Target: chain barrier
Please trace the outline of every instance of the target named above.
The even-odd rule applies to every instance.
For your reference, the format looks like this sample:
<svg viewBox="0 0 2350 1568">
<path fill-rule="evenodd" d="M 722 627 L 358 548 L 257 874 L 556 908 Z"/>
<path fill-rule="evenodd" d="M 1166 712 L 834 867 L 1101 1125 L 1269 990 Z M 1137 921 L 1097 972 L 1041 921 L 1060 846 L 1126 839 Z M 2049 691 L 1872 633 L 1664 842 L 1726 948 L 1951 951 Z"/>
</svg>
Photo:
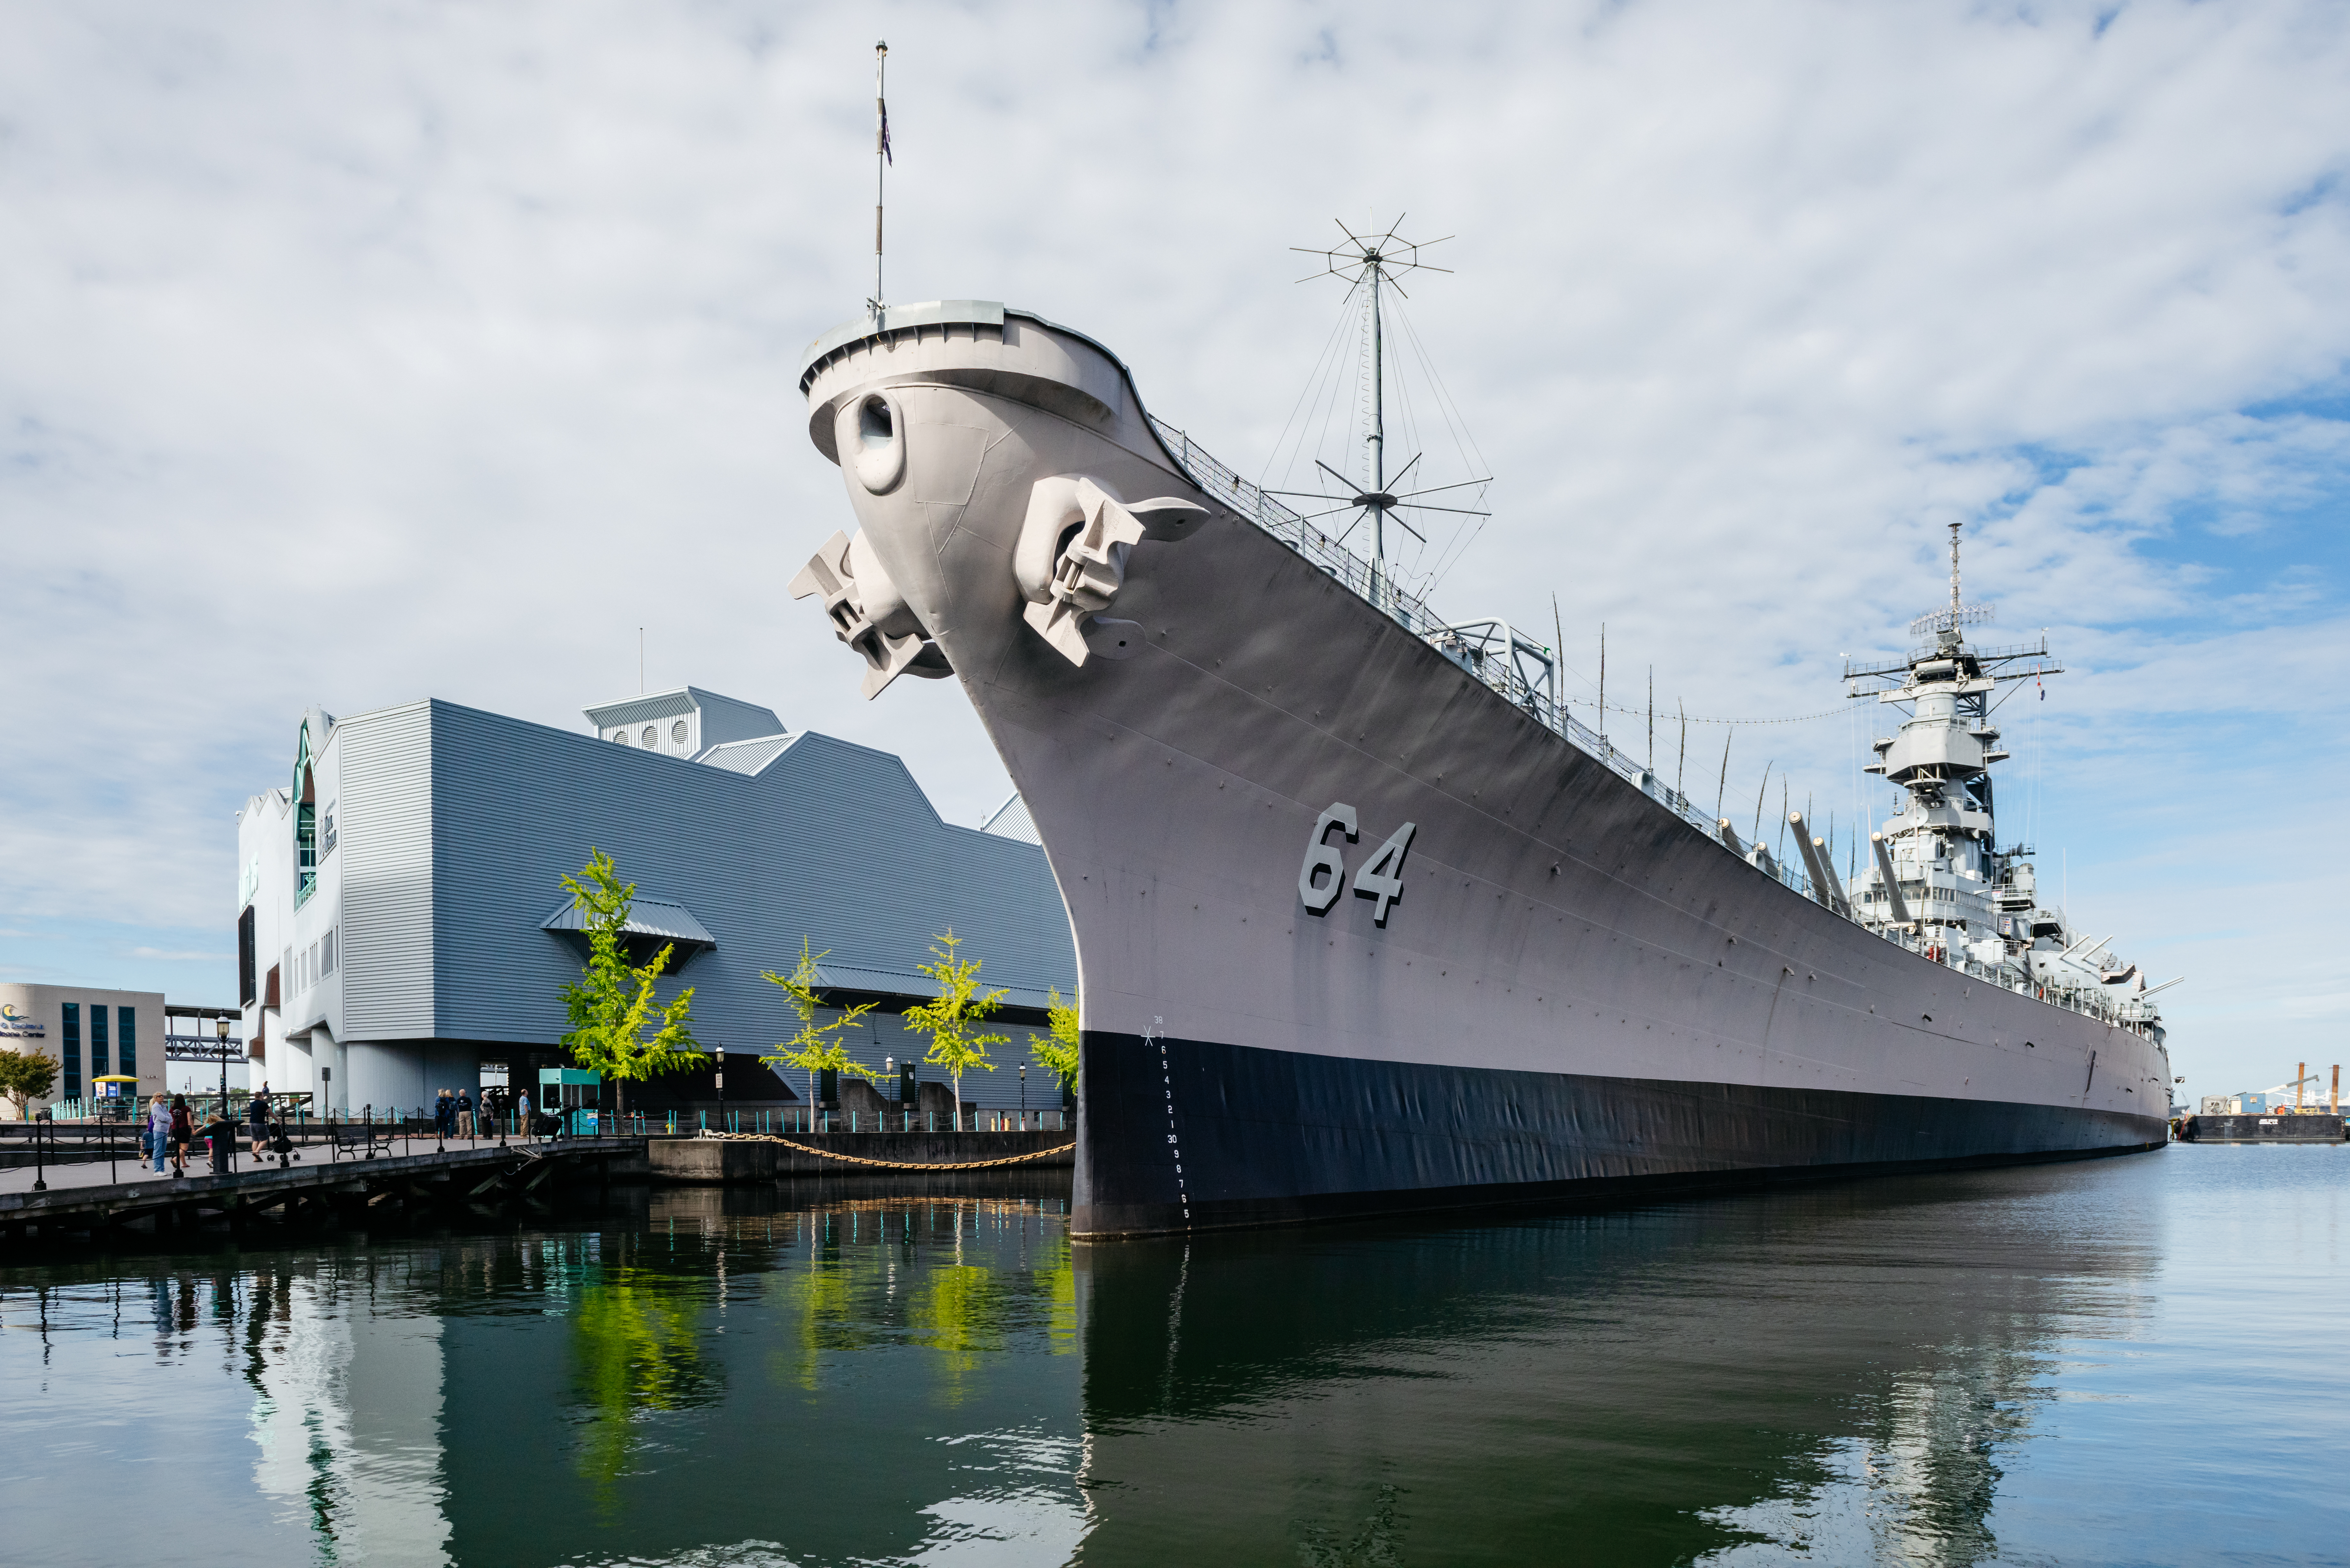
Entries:
<svg viewBox="0 0 2350 1568">
<path fill-rule="evenodd" d="M 723 1132 L 705 1129 L 698 1134 L 699 1137 L 718 1140 L 770 1142 L 823 1158 L 892 1169 L 932 1171 L 974 1169 L 1024 1162 L 1073 1151 L 1075 1141 L 1050 1148 L 981 1161 L 962 1162 L 907 1162 L 869 1158 L 818 1148 L 774 1135 Z"/>
</svg>

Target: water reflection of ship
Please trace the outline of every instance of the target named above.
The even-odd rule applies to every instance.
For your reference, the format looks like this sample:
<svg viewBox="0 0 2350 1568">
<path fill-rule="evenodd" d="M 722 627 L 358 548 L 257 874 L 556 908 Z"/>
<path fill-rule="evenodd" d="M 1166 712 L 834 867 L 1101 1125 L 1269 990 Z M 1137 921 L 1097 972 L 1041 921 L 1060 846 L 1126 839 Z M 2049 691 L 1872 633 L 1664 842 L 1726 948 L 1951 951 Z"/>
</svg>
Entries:
<svg viewBox="0 0 2350 1568">
<path fill-rule="evenodd" d="M 1956 1177 L 1939 1189 L 1916 1178 L 1752 1199 L 1481 1226 L 1241 1236 L 1078 1249 L 1089 1497 L 1097 1512 L 1086 1563 L 1204 1559 L 1242 1540 L 1290 1543 L 1306 1560 L 1417 1561 L 1438 1542 L 1473 1540 L 1495 1561 L 1553 1561 L 1570 1540 L 1579 1561 L 1678 1563 L 1747 1542 L 1807 1543 L 1818 1560 L 1974 1563 L 1994 1555 L 1990 1518 L 2005 1457 L 2030 1436 L 2048 1347 L 2084 1306 L 2133 1294 L 2152 1256 L 2118 1217 L 2106 1237 L 2019 1232 L 2012 1204 L 2065 1179 L 2039 1170 Z"/>
</svg>

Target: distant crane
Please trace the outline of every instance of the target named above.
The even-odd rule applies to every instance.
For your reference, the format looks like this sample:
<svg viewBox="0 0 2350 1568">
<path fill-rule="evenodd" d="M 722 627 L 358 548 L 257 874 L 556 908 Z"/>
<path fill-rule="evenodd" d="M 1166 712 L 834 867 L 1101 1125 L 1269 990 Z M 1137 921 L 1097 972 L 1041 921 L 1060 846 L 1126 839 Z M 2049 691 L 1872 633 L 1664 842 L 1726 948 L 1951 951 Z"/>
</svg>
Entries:
<svg viewBox="0 0 2350 1568">
<path fill-rule="evenodd" d="M 2270 1096 L 2282 1096 L 2288 1089 L 2293 1094 L 2295 1114 L 2299 1114 L 2303 1108 L 2304 1085 L 2317 1084 L 2324 1081 L 2322 1075 L 2308 1073 L 2306 1062 L 2297 1064 L 2297 1075 L 2295 1079 L 2274 1086 L 2263 1093 Z M 2339 1064 L 2334 1066 L 2334 1085 L 2333 1104 L 2339 1108 Z"/>
</svg>

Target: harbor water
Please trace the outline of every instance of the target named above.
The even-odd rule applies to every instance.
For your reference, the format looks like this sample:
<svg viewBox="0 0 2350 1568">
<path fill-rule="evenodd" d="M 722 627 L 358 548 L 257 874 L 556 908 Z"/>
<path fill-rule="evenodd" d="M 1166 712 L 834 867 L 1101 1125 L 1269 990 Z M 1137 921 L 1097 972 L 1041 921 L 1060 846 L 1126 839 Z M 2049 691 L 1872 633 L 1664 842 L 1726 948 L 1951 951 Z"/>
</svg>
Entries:
<svg viewBox="0 0 2350 1568">
<path fill-rule="evenodd" d="M 1845 1182 L 1604 1210 L 1370 1223 L 1073 1247 L 1066 1174 L 1028 1173 L 938 1191 L 883 1180 L 634 1191 L 601 1210 L 498 1227 L 47 1259 L 0 1271 L 0 1446 L 7 1561 L 54 1565 L 232 1561 L 244 1564 L 1157 1564 L 2340 1563 L 2350 1552 L 2350 1381 L 2337 1339 L 2350 1270 L 2350 1147 L 2179 1146 L 2148 1155 L 2031 1168 Z"/>
</svg>

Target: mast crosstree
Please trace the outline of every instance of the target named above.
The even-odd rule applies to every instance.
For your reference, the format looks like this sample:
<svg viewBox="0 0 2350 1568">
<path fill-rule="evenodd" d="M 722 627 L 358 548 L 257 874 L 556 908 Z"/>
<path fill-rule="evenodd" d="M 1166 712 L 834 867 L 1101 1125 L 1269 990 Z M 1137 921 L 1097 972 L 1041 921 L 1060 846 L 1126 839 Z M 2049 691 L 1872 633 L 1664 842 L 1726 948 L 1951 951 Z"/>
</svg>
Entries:
<svg viewBox="0 0 2350 1568">
<path fill-rule="evenodd" d="M 1354 509 L 1358 515 L 1337 535 L 1341 540 L 1366 518 L 1370 522 L 1373 603 L 1393 614 L 1395 593 L 1387 553 L 1387 528 L 1390 521 L 1425 545 L 1428 537 L 1399 513 L 1409 511 L 1441 512 L 1481 518 L 1491 514 L 1483 510 L 1429 504 L 1420 497 L 1491 483 L 1488 476 L 1409 491 L 1397 488 L 1420 461 L 1417 453 L 1389 478 L 1386 458 L 1386 327 L 1383 292 L 1388 289 L 1409 298 L 1398 279 L 1411 271 L 1451 272 L 1420 260 L 1420 252 L 1452 237 L 1416 243 L 1400 237 L 1401 218 L 1384 234 L 1362 236 L 1337 223 L 1346 243 L 1332 248 L 1292 247 L 1293 251 L 1322 258 L 1324 266 L 1299 282 L 1336 275 L 1363 296 L 1365 347 L 1362 393 L 1365 417 L 1363 483 L 1358 485 L 1317 459 L 1315 465 L 1348 493 L 1273 491 L 1268 493 L 1329 503 L 1324 510 L 1305 514 L 1308 520 Z"/>
</svg>

